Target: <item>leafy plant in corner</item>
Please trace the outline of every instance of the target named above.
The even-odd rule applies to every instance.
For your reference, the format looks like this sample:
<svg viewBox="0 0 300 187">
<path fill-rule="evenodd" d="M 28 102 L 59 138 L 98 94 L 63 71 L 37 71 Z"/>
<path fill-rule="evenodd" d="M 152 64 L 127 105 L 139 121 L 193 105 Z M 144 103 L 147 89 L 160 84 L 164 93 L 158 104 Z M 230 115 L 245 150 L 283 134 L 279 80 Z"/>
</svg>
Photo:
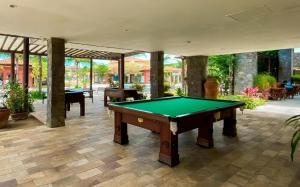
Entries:
<svg viewBox="0 0 300 187">
<path fill-rule="evenodd" d="M 177 88 L 176 91 L 176 95 L 181 96 L 185 96 L 185 94 L 181 88 Z"/>
<path fill-rule="evenodd" d="M 7 87 L 6 94 L 5 92 L 6 97 L 6 101 L 7 107 L 10 111 L 12 114 L 12 118 L 14 118 L 14 116 L 18 116 L 15 114 L 25 114 L 20 118 L 24 119 L 28 117 L 28 112 L 32 112 L 34 110 L 33 105 L 33 100 L 30 93 L 27 95 L 28 99 L 28 111 L 25 107 L 25 103 L 26 95 L 23 88 L 17 83 L 9 83 Z"/>
<path fill-rule="evenodd" d="M 143 92 L 145 87 L 143 84 L 136 82 L 132 84 L 131 87 L 132 88 L 136 89 L 138 92 Z"/>
<path fill-rule="evenodd" d="M 290 126 L 294 128 L 295 130 L 295 131 L 292 137 L 291 142 L 291 151 L 290 155 L 292 162 L 294 159 L 294 155 L 298 144 L 300 139 L 300 115 L 296 115 L 286 120 L 285 124 L 286 126 Z"/>
</svg>

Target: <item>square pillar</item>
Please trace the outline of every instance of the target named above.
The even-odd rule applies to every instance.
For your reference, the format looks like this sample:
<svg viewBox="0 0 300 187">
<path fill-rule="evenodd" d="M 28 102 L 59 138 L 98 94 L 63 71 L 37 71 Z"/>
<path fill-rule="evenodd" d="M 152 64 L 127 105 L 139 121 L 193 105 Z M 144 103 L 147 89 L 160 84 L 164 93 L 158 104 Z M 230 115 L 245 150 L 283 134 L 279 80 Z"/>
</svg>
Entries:
<svg viewBox="0 0 300 187">
<path fill-rule="evenodd" d="M 91 57 L 90 62 L 90 78 L 89 76 L 90 80 L 90 90 L 93 90 L 92 83 L 93 85 L 93 60 Z M 90 91 L 90 95 L 91 97 L 91 93 Z"/>
<path fill-rule="evenodd" d="M 241 93 L 245 88 L 249 87 L 253 87 L 254 78 L 257 74 L 258 73 L 257 62 L 257 52 L 253 52 L 251 53 L 244 53 L 236 54 L 236 60 L 234 74 L 234 93 L 237 94 L 241 94 Z"/>
<path fill-rule="evenodd" d="M 23 81 L 24 97 L 25 95 L 24 102 L 24 109 L 25 111 L 29 111 L 28 98 L 28 92 L 29 74 L 29 38 L 24 38 L 23 49 Z"/>
<path fill-rule="evenodd" d="M 160 51 L 156 52 L 151 52 L 150 65 L 150 74 L 151 92 L 151 98 L 156 98 L 165 96 L 164 95 L 164 52 Z"/>
<path fill-rule="evenodd" d="M 15 82 L 15 53 L 13 53 L 15 52 L 11 53 L 11 69 L 10 78 L 10 82 L 13 83 Z"/>
<path fill-rule="evenodd" d="M 278 51 L 279 65 L 278 77 L 278 81 L 282 82 L 283 81 L 287 81 L 291 79 L 293 64 L 293 49 L 283 49 Z"/>
<path fill-rule="evenodd" d="M 48 89 L 47 102 L 47 126 L 51 128 L 65 126 L 65 93 L 64 89 L 65 85 L 64 77 L 65 71 L 65 43 L 64 39 L 56 38 L 50 38 L 48 41 L 48 66 L 47 85 Z"/>
<path fill-rule="evenodd" d="M 118 69 L 119 83 L 119 87 L 120 89 L 124 89 L 125 75 L 125 55 L 123 54 L 121 54 L 121 57 L 118 63 Z"/>
<path fill-rule="evenodd" d="M 188 96 L 197 97 L 204 97 L 204 83 L 207 77 L 207 71 L 208 57 L 206 56 L 190 56 L 186 58 L 187 78 Z"/>
</svg>

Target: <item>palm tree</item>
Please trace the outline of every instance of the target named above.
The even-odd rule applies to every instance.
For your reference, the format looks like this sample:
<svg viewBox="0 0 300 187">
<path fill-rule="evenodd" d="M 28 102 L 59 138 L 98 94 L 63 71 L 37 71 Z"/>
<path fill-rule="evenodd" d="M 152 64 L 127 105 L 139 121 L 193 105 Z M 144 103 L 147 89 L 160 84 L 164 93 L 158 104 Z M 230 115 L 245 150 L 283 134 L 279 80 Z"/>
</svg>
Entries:
<svg viewBox="0 0 300 187">
<path fill-rule="evenodd" d="M 294 134 L 293 135 L 291 141 L 291 152 L 290 156 L 292 161 L 294 160 L 294 154 L 295 152 L 300 139 L 300 115 L 296 115 L 292 117 L 287 120 L 286 120 L 285 124 L 286 126 L 290 126 L 294 128 L 295 130 Z"/>
</svg>

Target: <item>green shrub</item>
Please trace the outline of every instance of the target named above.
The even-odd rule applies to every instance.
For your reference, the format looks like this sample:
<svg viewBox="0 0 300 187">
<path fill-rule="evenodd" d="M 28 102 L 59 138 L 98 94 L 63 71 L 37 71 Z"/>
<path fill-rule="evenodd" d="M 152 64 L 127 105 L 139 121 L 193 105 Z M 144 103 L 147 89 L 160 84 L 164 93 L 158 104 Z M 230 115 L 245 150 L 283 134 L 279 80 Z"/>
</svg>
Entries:
<svg viewBox="0 0 300 187">
<path fill-rule="evenodd" d="M 296 74 L 292 76 L 291 77 L 292 81 L 300 81 L 300 74 Z"/>
<path fill-rule="evenodd" d="M 32 91 L 31 90 L 30 95 L 32 98 L 33 99 L 43 99 L 45 97 L 45 93 L 37 91 Z"/>
<path fill-rule="evenodd" d="M 176 95 L 179 96 L 185 96 L 185 94 L 181 88 L 177 88 L 176 91 Z"/>
<path fill-rule="evenodd" d="M 258 87 L 260 91 L 264 91 L 264 90 L 272 87 L 277 82 L 275 77 L 272 76 L 268 74 L 264 73 L 260 74 L 259 74 L 255 76 L 254 81 L 254 86 Z"/>
<path fill-rule="evenodd" d="M 136 82 L 132 84 L 131 87 L 132 88 L 136 89 L 138 92 L 143 92 L 144 91 L 144 87 L 145 87 L 143 84 Z"/>
<path fill-rule="evenodd" d="M 254 109 L 258 106 L 264 105 L 265 104 L 265 100 L 260 98 L 256 98 L 240 95 L 230 95 L 228 96 L 220 96 L 219 99 L 227 100 L 240 101 L 245 103 L 245 109 Z"/>
<path fill-rule="evenodd" d="M 164 92 L 169 92 L 169 91 L 171 87 L 170 83 L 168 82 L 164 82 Z"/>
<path fill-rule="evenodd" d="M 7 108 L 13 113 L 17 113 L 26 112 L 27 110 L 25 107 L 25 100 L 26 96 L 23 88 L 17 83 L 9 83 L 7 87 L 6 94 L 5 92 L 6 104 Z M 33 99 L 30 94 L 27 95 L 28 101 L 29 112 L 31 112 L 34 110 L 33 103 Z"/>
</svg>

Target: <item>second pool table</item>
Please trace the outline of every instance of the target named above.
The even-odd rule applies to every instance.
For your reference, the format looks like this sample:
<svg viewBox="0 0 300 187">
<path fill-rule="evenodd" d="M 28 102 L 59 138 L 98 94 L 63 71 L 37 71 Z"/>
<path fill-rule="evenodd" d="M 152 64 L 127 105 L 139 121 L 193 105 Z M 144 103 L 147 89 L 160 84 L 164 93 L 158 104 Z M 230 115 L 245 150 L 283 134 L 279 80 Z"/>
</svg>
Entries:
<svg viewBox="0 0 300 187">
<path fill-rule="evenodd" d="M 205 99 L 189 97 L 168 97 L 164 98 L 114 103 L 109 105 L 109 109 L 114 110 L 114 120 L 115 126 L 114 141 L 120 144 L 128 144 L 127 124 L 138 126 L 156 132 L 160 134 L 160 146 L 159 161 L 160 161 L 172 167 L 179 163 L 178 144 L 178 134 L 198 128 L 198 133 L 197 144 L 206 147 L 212 147 L 214 143 L 213 140 L 213 122 L 220 120 L 224 120 L 223 135 L 232 137 L 236 137 L 236 108 L 242 107 L 245 103 L 236 101 L 219 100 Z"/>
</svg>

